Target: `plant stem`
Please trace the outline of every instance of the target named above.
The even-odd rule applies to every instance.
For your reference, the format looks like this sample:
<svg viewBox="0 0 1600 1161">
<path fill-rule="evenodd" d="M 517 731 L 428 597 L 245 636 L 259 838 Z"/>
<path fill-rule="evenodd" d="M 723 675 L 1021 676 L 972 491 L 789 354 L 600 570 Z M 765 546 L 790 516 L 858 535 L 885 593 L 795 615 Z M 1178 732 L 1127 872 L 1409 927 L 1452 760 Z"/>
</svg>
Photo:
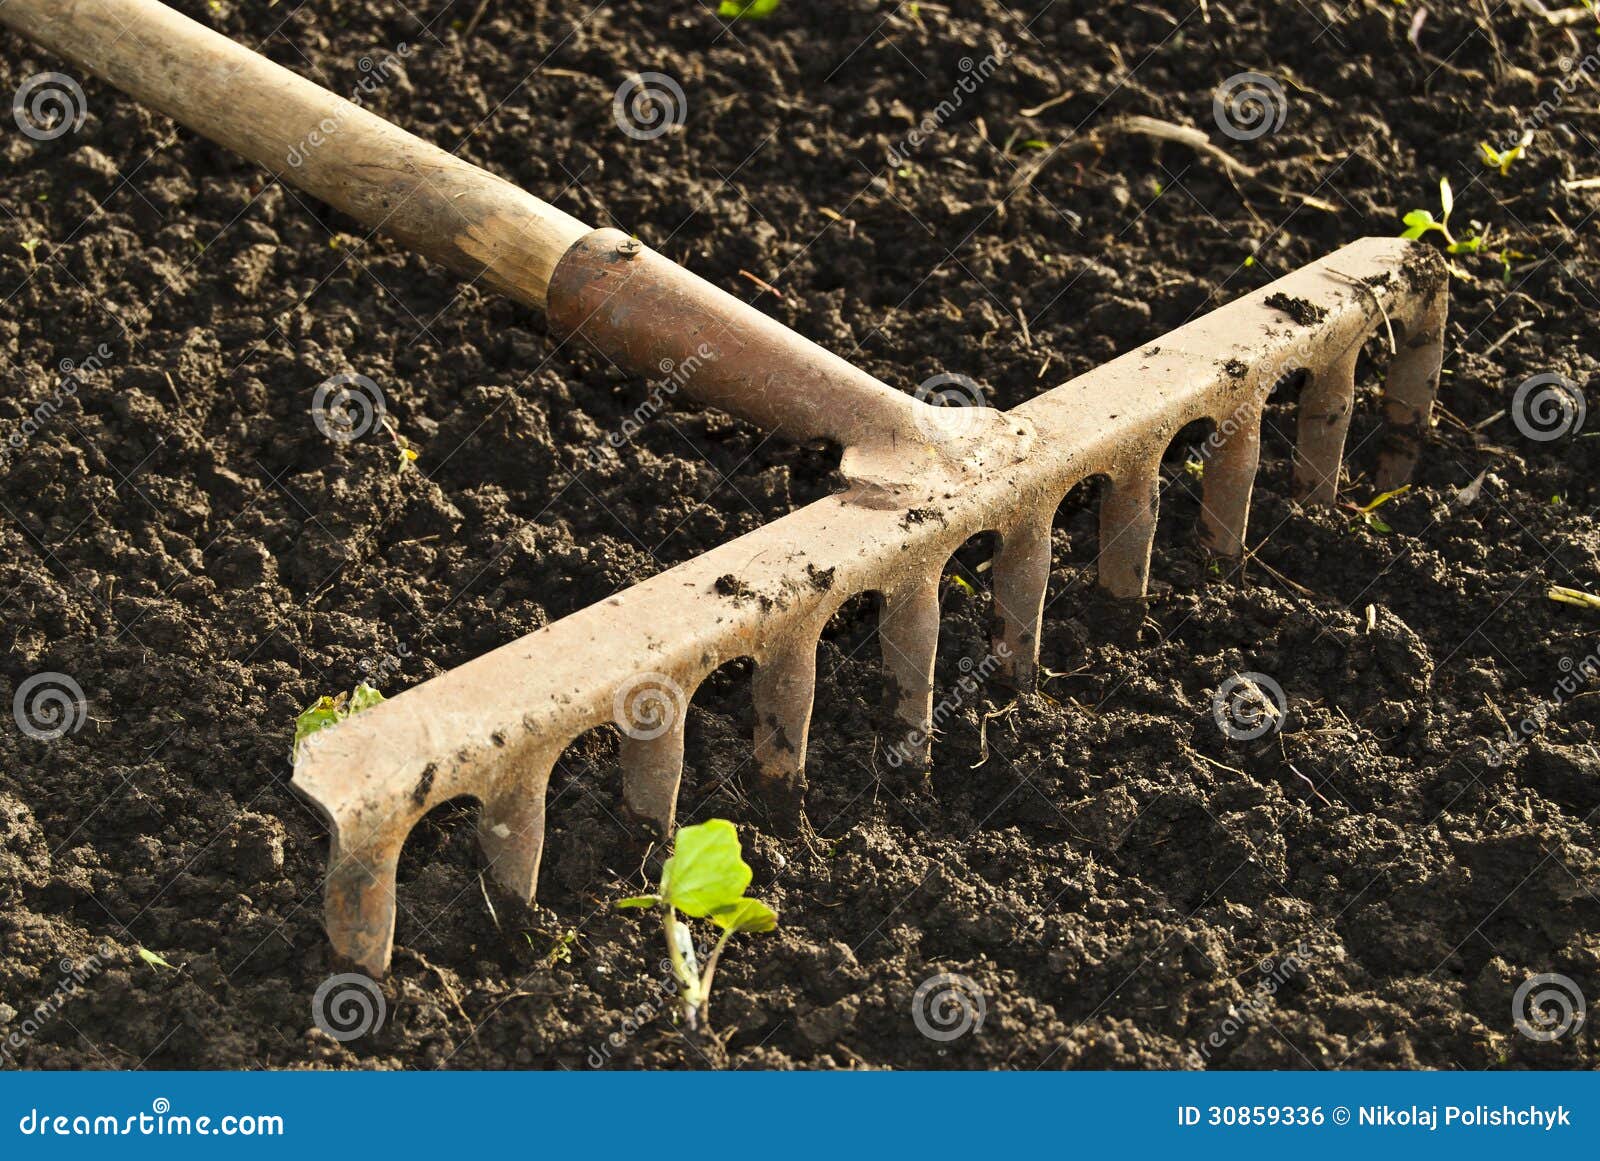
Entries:
<svg viewBox="0 0 1600 1161">
<path fill-rule="evenodd" d="M 733 932 L 731 928 L 723 933 L 707 960 L 700 982 L 700 994 L 701 998 L 700 1009 L 701 1017 L 709 1027 L 709 997 L 716 968 L 721 954 Z"/>
<path fill-rule="evenodd" d="M 698 1010 L 700 1002 L 699 981 L 685 962 L 678 944 L 676 909 L 669 904 L 664 906 L 664 916 L 663 923 L 673 972 L 684 989 L 684 1004 L 686 1023 L 690 1031 L 696 1031 Z"/>
</svg>

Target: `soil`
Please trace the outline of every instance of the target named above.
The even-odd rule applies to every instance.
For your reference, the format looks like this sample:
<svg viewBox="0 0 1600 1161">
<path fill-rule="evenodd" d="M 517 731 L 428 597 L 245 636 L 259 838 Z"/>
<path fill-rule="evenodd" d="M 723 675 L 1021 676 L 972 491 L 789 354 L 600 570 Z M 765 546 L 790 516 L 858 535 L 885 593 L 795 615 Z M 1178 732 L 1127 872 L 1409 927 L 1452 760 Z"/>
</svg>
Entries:
<svg viewBox="0 0 1600 1161">
<path fill-rule="evenodd" d="M 485 891 L 468 808 L 442 807 L 415 830 L 401 866 L 398 944 L 381 1031 L 343 1044 L 313 1026 L 312 994 L 333 969 L 319 921 L 325 826 L 289 785 L 292 724 L 303 706 L 366 679 L 393 694 L 835 489 L 836 452 L 783 445 L 677 397 L 613 447 L 646 392 L 585 351 L 551 346 L 535 314 L 463 283 L 90 78 L 84 126 L 52 142 L 0 133 L 0 428 L 9 440 L 47 399 L 57 404 L 0 462 L 0 693 L 49 671 L 82 687 L 78 730 L 46 742 L 0 727 L 0 1031 L 17 1032 L 73 972 L 84 977 L 2 1059 L 31 1068 L 985 1067 L 1074 1068 L 1594 1067 L 1600 1056 L 1588 1025 L 1544 1043 L 1513 1027 L 1513 995 L 1530 976 L 1555 972 L 1600 1002 L 1600 698 L 1593 679 L 1599 613 L 1546 598 L 1549 583 L 1598 590 L 1597 449 L 1587 433 L 1533 441 L 1508 416 L 1513 388 L 1532 375 L 1595 376 L 1599 189 L 1562 185 L 1600 172 L 1595 92 L 1572 62 L 1597 48 L 1594 27 L 1546 28 L 1525 10 L 1324 3 L 783 4 L 773 19 L 723 24 L 708 3 L 598 7 L 492 1 L 469 36 L 476 4 L 335 0 L 280 7 L 183 1 L 179 8 L 340 92 L 355 91 L 366 59 L 412 49 L 370 106 L 598 225 L 618 225 L 894 384 L 960 371 L 1006 408 L 1365 234 L 1392 234 L 1452 180 L 1455 236 L 1490 231 L 1490 252 L 1457 254 L 1442 407 L 1414 487 L 1371 511 L 1304 510 L 1287 499 L 1293 384 L 1272 408 L 1246 568 L 1219 577 L 1195 546 L 1191 432 L 1170 453 L 1150 600 L 1130 614 L 1093 596 L 1093 495 L 1062 505 L 1037 695 L 953 696 L 989 622 L 982 542 L 953 562 L 937 680 L 956 703 L 925 782 L 885 763 L 871 605 L 852 600 L 822 641 L 806 840 L 775 839 L 750 796 L 748 674 L 723 670 L 694 695 L 682 815 L 735 821 L 779 930 L 736 939 L 718 975 L 713 1040 L 686 1041 L 669 1015 L 658 927 L 610 904 L 646 887 L 643 851 L 618 820 L 614 738 L 578 739 L 558 768 L 538 907 Z M 313 389 L 339 372 L 370 376 L 419 460 L 404 472 L 387 436 L 332 442 L 310 420 Z M 612 92 L 635 70 L 669 72 L 688 97 L 682 130 L 635 141 L 613 119 Z M 1233 740 L 1213 720 L 1213 695 L 1245 671 L 1278 682 L 1287 708 L 1259 740 Z M 1213 92 L 1247 70 L 1283 88 L 1284 124 L 1247 140 L 1218 131 Z M 942 972 L 982 990 L 983 1023 L 950 1040 L 922 1035 L 912 1015 L 919 985 Z M 1256 177 L 1179 141 L 1106 131 L 1059 155 L 1035 144 L 1079 139 L 1132 114 L 1195 127 Z M 1011 52 L 920 145 L 909 133 L 1003 45 Z M 6 84 L 64 64 L 5 32 Z M 1501 176 L 1478 144 L 1510 145 L 1545 100 L 1534 144 Z M 1372 435 L 1380 344 L 1363 376 L 1352 447 Z M 1359 453 L 1346 494 L 1375 498 Z"/>
</svg>

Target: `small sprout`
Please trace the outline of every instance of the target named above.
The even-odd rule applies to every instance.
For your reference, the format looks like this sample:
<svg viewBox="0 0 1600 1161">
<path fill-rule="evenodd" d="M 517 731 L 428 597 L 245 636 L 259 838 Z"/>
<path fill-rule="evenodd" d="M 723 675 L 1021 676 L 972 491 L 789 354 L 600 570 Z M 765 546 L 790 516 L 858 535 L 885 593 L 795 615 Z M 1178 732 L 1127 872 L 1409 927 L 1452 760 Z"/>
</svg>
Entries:
<svg viewBox="0 0 1600 1161">
<path fill-rule="evenodd" d="M 570 962 L 572 958 L 572 949 L 578 938 L 578 932 L 574 929 L 570 929 L 558 938 L 543 958 L 548 967 L 553 967 L 558 963 Z"/>
<path fill-rule="evenodd" d="M 1020 144 L 1020 148 L 1025 150 L 1036 151 L 1045 151 L 1051 148 L 1050 143 L 1046 140 L 1034 138 L 1024 139 Z"/>
<path fill-rule="evenodd" d="M 170 970 L 177 970 L 174 966 L 159 954 L 139 946 L 136 952 L 142 960 L 150 966 L 164 968 Z"/>
<path fill-rule="evenodd" d="M 1533 130 L 1525 131 L 1515 145 L 1504 151 L 1497 150 L 1486 142 L 1480 142 L 1480 149 L 1485 163 L 1497 167 L 1502 176 L 1508 175 L 1511 165 L 1522 156 L 1533 139 Z"/>
<path fill-rule="evenodd" d="M 974 586 L 958 573 L 952 573 L 950 577 L 951 584 L 969 596 L 977 596 L 977 591 Z"/>
<path fill-rule="evenodd" d="M 1192 451 L 1186 458 L 1182 466 L 1185 473 L 1196 481 L 1202 481 L 1205 473 L 1205 463 L 1203 458 L 1199 453 Z"/>
<path fill-rule="evenodd" d="M 680 998 L 686 1027 L 692 1034 L 707 1026 L 710 993 L 717 964 L 730 937 L 739 931 L 764 932 L 775 929 L 778 915 L 768 906 L 743 894 L 753 878 L 752 869 L 743 861 L 741 848 L 734 824 L 720 818 L 678 829 L 673 854 L 663 865 L 659 894 L 624 898 L 615 905 L 619 908 L 660 908 L 671 967 L 681 989 Z M 701 970 L 689 927 L 678 919 L 679 911 L 692 918 L 709 918 L 723 932 Z"/>
<path fill-rule="evenodd" d="M 1440 191 L 1441 217 L 1436 220 L 1430 210 L 1422 209 L 1412 210 L 1403 216 L 1405 228 L 1400 236 L 1405 239 L 1419 239 L 1435 230 L 1439 231 L 1445 239 L 1447 252 L 1456 254 L 1481 251 L 1487 243 L 1487 238 L 1471 235 L 1463 239 L 1458 239 L 1450 232 L 1449 221 L 1453 208 L 1453 191 L 1447 178 L 1441 178 L 1439 183 Z"/>
<path fill-rule="evenodd" d="M 754 19 L 763 19 L 773 14 L 780 7 L 781 0 L 720 0 L 717 12 L 718 18 L 735 20 Z"/>
<path fill-rule="evenodd" d="M 385 700 L 382 692 L 361 681 L 349 694 L 342 693 L 334 697 L 322 696 L 297 717 L 295 733 L 291 751 L 291 762 L 297 759 L 301 744 L 307 738 Z"/>
<path fill-rule="evenodd" d="M 1411 485 L 1407 484 L 1393 490 L 1381 493 L 1365 505 L 1360 506 L 1345 504 L 1355 512 L 1355 519 L 1379 534 L 1388 535 L 1393 533 L 1393 528 L 1375 514 L 1378 508 L 1410 490 Z"/>
<path fill-rule="evenodd" d="M 1245 268 L 1252 268 L 1255 266 L 1256 262 L 1254 255 L 1247 255 L 1243 264 Z"/>
<path fill-rule="evenodd" d="M 19 244 L 21 249 L 28 254 L 31 262 L 35 267 L 38 264 L 36 254 L 38 247 L 43 243 L 44 239 L 31 239 L 23 241 Z"/>
<path fill-rule="evenodd" d="M 389 434 L 397 452 L 398 459 L 396 469 L 398 473 L 404 473 L 418 458 L 418 454 L 411 446 L 407 437 L 402 434 L 388 416 L 383 416 L 382 423 L 384 430 Z"/>
<path fill-rule="evenodd" d="M 1552 585 L 1547 592 L 1548 599 L 1557 602 L 1600 611 L 1600 596 L 1586 591 L 1562 586 Z"/>
</svg>

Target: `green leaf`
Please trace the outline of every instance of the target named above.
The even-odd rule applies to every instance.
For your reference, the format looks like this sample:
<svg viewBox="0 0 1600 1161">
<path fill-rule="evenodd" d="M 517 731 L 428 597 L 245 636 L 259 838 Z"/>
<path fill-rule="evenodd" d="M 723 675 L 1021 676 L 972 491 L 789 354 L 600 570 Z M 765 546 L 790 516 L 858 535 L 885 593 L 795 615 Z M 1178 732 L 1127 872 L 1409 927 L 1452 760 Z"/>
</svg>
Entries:
<svg viewBox="0 0 1600 1161">
<path fill-rule="evenodd" d="M 674 854 L 663 866 L 661 896 L 672 906 L 692 917 L 703 918 L 718 909 L 737 902 L 752 880 L 753 871 L 741 858 L 741 848 L 734 825 L 726 820 L 714 819 L 700 825 L 681 828 L 676 837 Z"/>
<path fill-rule="evenodd" d="M 306 738 L 355 714 L 383 702 L 385 698 L 381 692 L 362 681 L 349 695 L 341 694 L 336 697 L 321 697 L 297 717 L 295 733 L 291 749 L 291 761 L 297 759 L 301 744 Z"/>
<path fill-rule="evenodd" d="M 137 953 L 143 961 L 154 967 L 160 967 L 172 970 L 176 970 L 173 965 L 158 954 L 138 946 Z"/>
<path fill-rule="evenodd" d="M 384 695 L 378 690 L 370 686 L 365 682 L 361 682 L 351 694 L 345 716 L 349 716 L 376 705 L 384 701 Z"/>
<path fill-rule="evenodd" d="M 717 12 L 718 18 L 740 20 L 747 19 L 761 19 L 772 15 L 779 7 L 781 0 L 720 0 Z"/>
<path fill-rule="evenodd" d="M 324 695 L 297 717 L 292 749 L 292 756 L 296 756 L 303 740 L 311 735 L 337 723 L 340 719 L 340 701 Z"/>
<path fill-rule="evenodd" d="M 1406 227 L 1401 237 L 1405 239 L 1417 239 L 1432 230 L 1442 229 L 1442 225 L 1436 221 L 1430 211 L 1423 209 L 1411 211 L 1404 215 L 1403 221 Z"/>
<path fill-rule="evenodd" d="M 777 914 L 765 904 L 755 899 L 746 897 L 739 900 L 735 903 L 712 912 L 710 917 L 717 926 L 728 932 L 764 932 L 773 930 L 777 924 Z"/>
<path fill-rule="evenodd" d="M 648 908 L 657 906 L 661 901 L 661 897 L 654 895 L 628 897 L 618 901 L 614 906 L 619 909 L 636 908 Z"/>
</svg>

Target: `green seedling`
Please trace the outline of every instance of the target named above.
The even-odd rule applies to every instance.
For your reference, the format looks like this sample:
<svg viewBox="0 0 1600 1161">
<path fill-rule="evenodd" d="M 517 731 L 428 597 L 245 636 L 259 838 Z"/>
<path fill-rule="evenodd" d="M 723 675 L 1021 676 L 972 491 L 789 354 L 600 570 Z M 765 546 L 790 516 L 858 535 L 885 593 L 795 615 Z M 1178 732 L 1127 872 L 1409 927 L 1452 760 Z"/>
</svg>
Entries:
<svg viewBox="0 0 1600 1161">
<path fill-rule="evenodd" d="M 302 742 L 312 735 L 385 700 L 380 691 L 363 682 L 348 694 L 342 693 L 334 697 L 322 696 L 297 717 L 295 733 L 291 750 L 291 761 L 296 760 Z"/>
<path fill-rule="evenodd" d="M 1376 514 L 1378 509 L 1386 503 L 1410 490 L 1411 484 L 1406 484 L 1396 489 L 1381 493 L 1368 503 L 1361 506 L 1346 504 L 1355 514 L 1355 520 L 1364 524 L 1374 531 L 1384 535 L 1392 534 L 1394 530 Z"/>
<path fill-rule="evenodd" d="M 177 970 L 174 966 L 159 954 L 139 946 L 136 950 L 140 958 L 150 966 L 164 968 L 170 970 Z"/>
<path fill-rule="evenodd" d="M 764 932 L 774 930 L 778 915 L 764 903 L 743 894 L 753 878 L 752 870 L 742 859 L 741 846 L 733 823 L 715 818 L 703 824 L 678 829 L 673 855 L 664 862 L 658 894 L 626 898 L 616 903 L 619 908 L 659 908 L 672 969 L 681 990 L 679 995 L 686 1029 L 693 1034 L 707 1027 L 710 991 L 717 965 L 728 941 L 736 932 Z M 678 911 L 691 918 L 709 918 L 722 932 L 702 970 L 699 966 L 690 928 L 678 918 Z"/>
<path fill-rule="evenodd" d="M 1483 250 L 1487 239 L 1473 235 L 1458 240 L 1449 229 L 1449 221 L 1453 208 L 1453 192 L 1447 178 L 1440 178 L 1440 195 L 1441 217 L 1436 219 L 1430 210 L 1422 209 L 1412 210 L 1403 216 L 1405 228 L 1400 237 L 1407 239 L 1419 239 L 1436 230 L 1441 233 L 1446 243 L 1446 250 L 1452 254 L 1475 252 Z"/>
<path fill-rule="evenodd" d="M 735 20 L 754 19 L 763 19 L 773 14 L 780 7 L 781 0 L 720 0 L 717 12 L 718 18 Z"/>
<path fill-rule="evenodd" d="M 1497 150 L 1486 142 L 1480 142 L 1480 150 L 1486 164 L 1496 166 L 1502 176 L 1508 175 L 1511 165 L 1522 156 L 1533 139 L 1533 133 L 1530 129 L 1524 133 L 1515 145 L 1504 151 Z"/>
</svg>

